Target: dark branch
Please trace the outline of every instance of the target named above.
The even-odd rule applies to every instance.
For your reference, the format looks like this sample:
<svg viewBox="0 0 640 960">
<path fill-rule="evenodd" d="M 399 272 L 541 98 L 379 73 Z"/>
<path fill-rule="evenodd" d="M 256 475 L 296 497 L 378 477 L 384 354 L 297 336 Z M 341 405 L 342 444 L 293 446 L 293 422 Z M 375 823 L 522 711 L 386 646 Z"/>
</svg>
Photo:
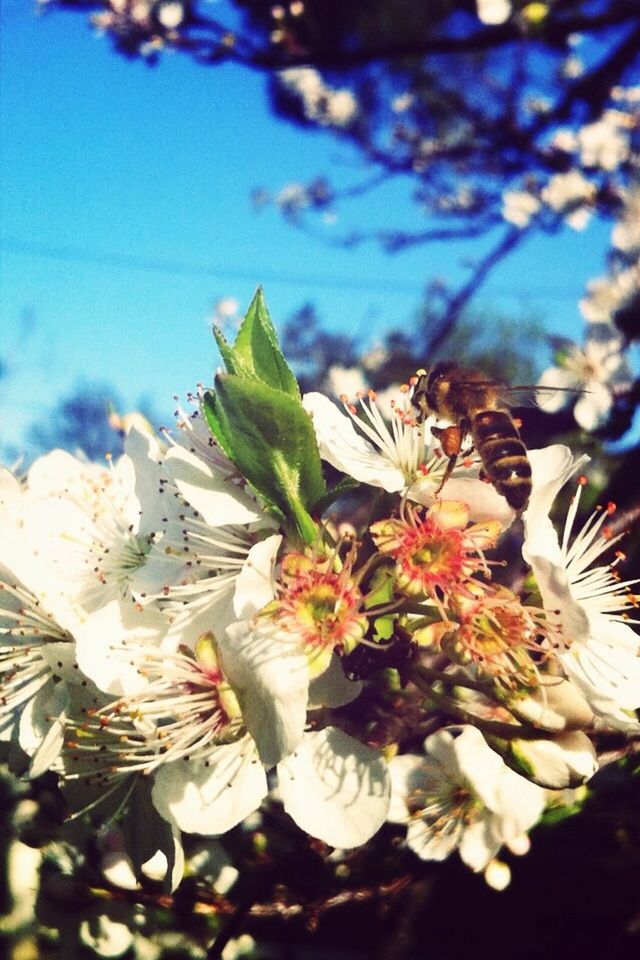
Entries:
<svg viewBox="0 0 640 960">
<path fill-rule="evenodd" d="M 408 42 L 374 45 L 353 50 L 311 50 L 295 54 L 289 54 L 277 48 L 258 52 L 248 65 L 259 69 L 276 70 L 293 66 L 313 66 L 337 69 L 360 66 L 375 62 L 415 58 L 439 54 L 460 54 L 485 51 L 523 40 L 526 35 L 516 19 L 502 25 L 486 27 L 464 36 L 435 36 Z M 638 15 L 638 6 L 635 0 L 623 0 L 605 12 L 594 16 L 578 15 L 551 21 L 540 37 L 542 41 L 557 47 L 563 46 L 569 36 L 575 33 L 590 33 L 628 22 L 636 22 Z"/>
<path fill-rule="evenodd" d="M 434 355 L 440 347 L 447 339 L 465 307 L 475 294 L 493 268 L 506 256 L 515 249 L 528 233 L 516 227 L 510 227 L 499 242 L 479 263 L 469 281 L 450 299 L 444 312 L 439 319 L 437 329 L 430 341 L 429 350 Z"/>
</svg>

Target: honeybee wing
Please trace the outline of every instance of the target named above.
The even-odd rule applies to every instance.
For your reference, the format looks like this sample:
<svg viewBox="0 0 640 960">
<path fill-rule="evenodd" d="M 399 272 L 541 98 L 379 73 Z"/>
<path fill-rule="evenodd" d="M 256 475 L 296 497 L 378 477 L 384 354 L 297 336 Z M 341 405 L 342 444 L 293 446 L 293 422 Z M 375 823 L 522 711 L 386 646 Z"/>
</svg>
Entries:
<svg viewBox="0 0 640 960">
<path fill-rule="evenodd" d="M 579 388 L 530 385 L 516 385 L 503 388 L 500 392 L 500 396 L 512 407 L 533 407 L 544 409 L 546 403 L 550 403 L 556 401 L 558 397 L 563 395 L 576 400 L 583 395 L 590 392 Z"/>
<path fill-rule="evenodd" d="M 510 407 L 531 407 L 544 409 L 545 401 L 549 402 L 561 395 L 577 398 L 589 392 L 579 388 L 571 388 L 535 385 L 511 385 L 495 380 L 473 381 L 462 381 L 456 380 L 455 384 L 458 389 L 463 389 L 467 392 L 477 392 L 480 398 L 489 390 Z"/>
</svg>

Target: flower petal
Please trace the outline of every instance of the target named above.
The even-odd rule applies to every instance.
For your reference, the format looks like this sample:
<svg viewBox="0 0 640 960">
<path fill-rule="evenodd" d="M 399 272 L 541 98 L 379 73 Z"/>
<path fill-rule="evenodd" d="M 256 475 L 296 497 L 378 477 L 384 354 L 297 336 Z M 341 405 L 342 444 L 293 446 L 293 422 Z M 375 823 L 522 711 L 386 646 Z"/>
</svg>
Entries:
<svg viewBox="0 0 640 960">
<path fill-rule="evenodd" d="M 332 652 L 329 667 L 317 677 L 311 680 L 309 691 L 309 708 L 322 707 L 338 708 L 354 701 L 359 695 L 363 688 L 362 682 L 348 679 L 343 670 L 341 658 Z"/>
<path fill-rule="evenodd" d="M 309 686 L 309 670 L 307 657 L 301 647 L 291 641 L 274 637 L 253 620 L 232 623 L 220 640 L 219 647 L 223 669 L 237 696 L 247 728 L 255 740 L 262 761 L 268 769 L 296 749 L 302 737 L 306 720 Z"/>
<path fill-rule="evenodd" d="M 496 855 L 502 844 L 500 838 L 496 836 L 492 828 L 492 818 L 487 812 L 481 817 L 466 826 L 460 839 L 459 850 L 460 856 L 464 863 L 476 872 L 482 871 Z"/>
<path fill-rule="evenodd" d="M 440 862 L 446 859 L 460 844 L 464 828 L 463 822 L 453 817 L 442 830 L 434 831 L 432 826 L 418 816 L 410 821 L 407 832 L 407 844 L 417 856 L 424 860 Z"/>
<path fill-rule="evenodd" d="M 613 396 L 609 388 L 604 384 L 598 381 L 592 380 L 587 383 L 586 388 L 587 392 L 583 393 L 575 404 L 574 411 L 574 416 L 579 426 L 586 431 L 592 431 L 603 425 L 607 420 L 613 404 Z"/>
<path fill-rule="evenodd" d="M 186 502 L 199 512 L 207 523 L 212 526 L 253 523 L 265 518 L 255 499 L 242 487 L 182 447 L 174 446 L 167 453 L 165 460 L 166 470 Z"/>
<path fill-rule="evenodd" d="M 453 747 L 461 773 L 481 799 L 484 805 L 492 810 L 496 810 L 496 794 L 499 777 L 504 764 L 500 756 L 491 749 L 478 729 L 472 726 L 465 726 L 459 736 L 454 740 Z"/>
<path fill-rule="evenodd" d="M 30 777 L 35 778 L 46 772 L 58 757 L 64 741 L 65 723 L 69 700 L 67 685 L 63 682 L 55 683 L 52 677 L 33 698 L 27 702 L 20 718 L 19 729 L 19 740 L 21 748 L 32 758 L 29 773 Z"/>
<path fill-rule="evenodd" d="M 279 791 L 286 811 L 304 831 L 335 847 L 350 848 L 364 843 L 377 832 L 386 819 L 390 801 L 390 777 L 385 763 L 379 753 L 355 740 L 335 727 L 328 727 L 323 730 L 306 734 L 295 753 L 278 764 Z"/>
<path fill-rule="evenodd" d="M 419 755 L 411 754 L 395 755 L 389 762 L 388 766 L 391 782 L 391 797 L 387 820 L 392 823 L 408 824 L 411 819 L 407 804 L 407 799 L 417 785 L 422 787 L 428 778 L 425 774 L 425 758 Z"/>
<path fill-rule="evenodd" d="M 565 368 L 553 366 L 544 371 L 538 382 L 539 391 L 537 401 L 541 409 L 548 413 L 555 413 L 567 407 L 574 396 L 570 391 L 579 389 L 582 384 L 580 380 L 573 371 Z M 545 392 L 545 387 L 551 388 Z"/>
<path fill-rule="evenodd" d="M 235 591 L 233 603 L 236 616 L 239 620 L 250 618 L 275 597 L 275 586 L 274 569 L 279 548 L 282 542 L 282 535 L 273 535 L 257 543 L 250 549 L 246 560 L 236 580 Z"/>
<path fill-rule="evenodd" d="M 186 832 L 207 835 L 216 835 L 225 833 L 258 808 L 268 791 L 265 771 L 260 763 L 250 738 L 246 737 L 234 743 L 219 746 L 206 762 L 181 760 L 161 766 L 155 775 L 152 798 L 159 814 Z"/>
<path fill-rule="evenodd" d="M 115 696 L 129 695 L 137 692 L 146 684 L 137 668 L 130 663 L 124 647 L 125 642 L 141 646 L 159 647 L 167 629 L 167 621 L 152 607 L 141 608 L 127 600 L 113 600 L 86 618 L 74 631 L 77 662 L 82 672 L 102 690 Z"/>
<path fill-rule="evenodd" d="M 535 535 L 541 524 L 548 520 L 548 516 L 556 495 L 573 474 L 577 472 L 590 459 L 584 455 L 575 459 L 570 448 L 564 445 L 556 444 L 539 450 L 528 450 L 528 456 L 532 471 L 532 491 L 527 509 L 522 513 L 528 542 Z M 527 546 L 527 550 L 532 550 L 532 546 Z"/>
<path fill-rule="evenodd" d="M 359 481 L 384 489 L 388 492 L 399 492 L 405 485 L 405 479 L 401 469 L 376 450 L 373 445 L 358 434 L 350 418 L 340 412 L 336 405 L 320 393 L 313 392 L 303 395 L 303 405 L 312 418 L 318 442 L 321 457 L 337 469 Z"/>
<path fill-rule="evenodd" d="M 469 505 L 469 521 L 480 522 L 495 520 L 499 521 L 503 529 L 508 528 L 515 518 L 515 512 L 509 505 L 504 497 L 499 494 L 493 485 L 470 475 L 468 476 L 452 476 L 444 485 L 441 494 L 446 499 L 462 501 Z M 407 494 L 407 499 L 429 506 L 434 502 L 437 484 L 427 478 L 420 478 L 412 484 Z"/>
</svg>

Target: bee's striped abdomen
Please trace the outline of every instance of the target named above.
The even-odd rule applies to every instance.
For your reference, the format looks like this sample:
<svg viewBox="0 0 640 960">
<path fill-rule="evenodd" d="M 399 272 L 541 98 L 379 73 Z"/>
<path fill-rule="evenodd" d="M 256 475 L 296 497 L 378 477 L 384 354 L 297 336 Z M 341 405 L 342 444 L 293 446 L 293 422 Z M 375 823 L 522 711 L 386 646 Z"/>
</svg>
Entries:
<svg viewBox="0 0 640 960">
<path fill-rule="evenodd" d="M 531 491 L 531 468 L 524 443 L 520 439 L 517 429 L 509 413 L 503 410 L 486 410 L 475 414 L 471 421 L 471 434 L 487 475 L 498 491 L 516 511 L 520 511 L 526 507 Z"/>
</svg>

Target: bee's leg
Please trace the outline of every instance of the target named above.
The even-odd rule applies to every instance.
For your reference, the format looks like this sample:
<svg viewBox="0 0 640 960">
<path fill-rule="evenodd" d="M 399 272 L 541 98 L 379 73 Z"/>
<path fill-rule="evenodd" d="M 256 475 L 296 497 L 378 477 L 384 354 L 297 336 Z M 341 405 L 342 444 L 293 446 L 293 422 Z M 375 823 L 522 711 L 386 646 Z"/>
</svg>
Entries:
<svg viewBox="0 0 640 960">
<path fill-rule="evenodd" d="M 432 428 L 432 433 L 436 438 L 440 440 L 442 451 L 448 458 L 447 466 L 440 484 L 435 492 L 435 496 L 439 495 L 442 489 L 452 473 L 459 457 L 463 438 L 466 432 L 463 423 L 456 426 L 451 426 L 443 428 Z"/>
</svg>

